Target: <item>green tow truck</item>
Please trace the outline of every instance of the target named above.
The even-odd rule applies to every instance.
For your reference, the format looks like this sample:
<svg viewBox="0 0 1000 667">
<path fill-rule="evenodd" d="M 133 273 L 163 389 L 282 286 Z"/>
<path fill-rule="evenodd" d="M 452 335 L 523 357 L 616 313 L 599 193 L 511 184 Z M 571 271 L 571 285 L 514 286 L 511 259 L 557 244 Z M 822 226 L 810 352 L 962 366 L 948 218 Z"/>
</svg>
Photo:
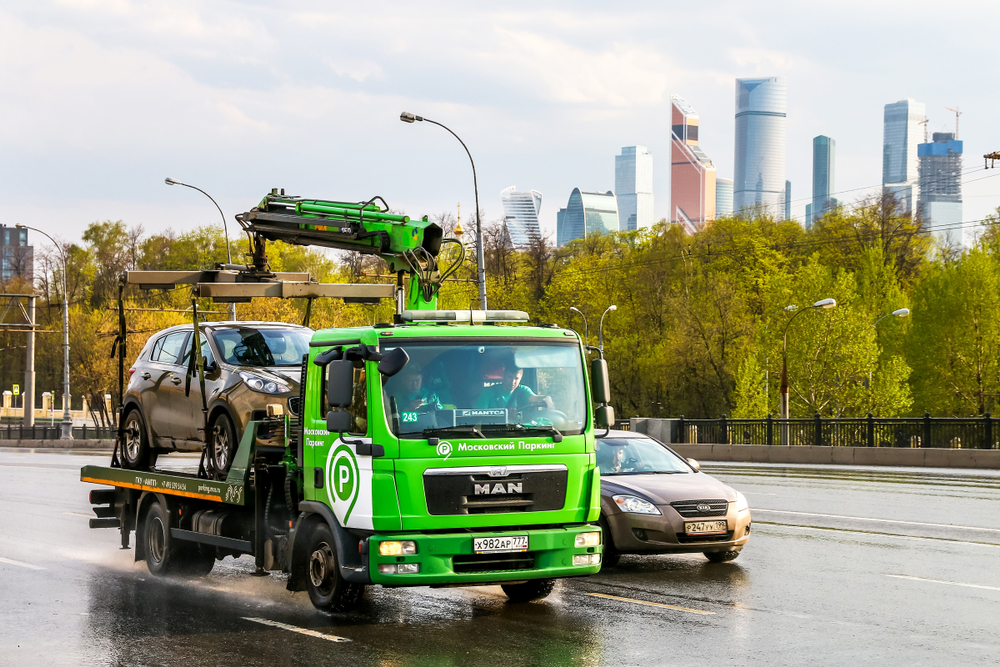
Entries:
<svg viewBox="0 0 1000 667">
<path fill-rule="evenodd" d="M 601 563 L 600 478 L 595 463 L 595 429 L 612 425 L 606 362 L 599 356 L 587 362 L 588 349 L 575 332 L 552 325 L 527 326 L 528 315 L 518 311 L 453 311 L 436 309 L 440 283 L 464 259 L 464 249 L 432 223 L 390 214 L 383 200 L 351 203 L 299 199 L 274 190 L 256 208 L 237 217 L 254 244 L 250 264 L 200 272 L 129 272 L 121 282 L 153 289 L 192 284 L 192 299 L 245 300 L 256 295 L 295 298 L 396 299 L 395 321 L 372 326 L 317 331 L 302 362 L 301 393 L 286 415 L 276 405 L 256 415 L 242 438 L 231 468 L 224 475 L 202 462 L 197 473 L 123 469 L 118 452 L 124 441 L 120 431 L 111 466 L 85 466 L 80 479 L 103 487 L 89 493 L 95 513 L 91 528 L 119 528 L 123 548 L 135 531 L 135 558 L 144 559 L 153 574 L 205 575 L 224 556 L 253 555 L 258 572 L 286 571 L 288 590 L 306 590 L 318 610 L 347 611 L 359 604 L 366 586 L 451 586 L 499 584 L 513 601 L 545 598 L 557 578 L 595 574 Z M 398 278 L 396 285 L 337 285 L 312 282 L 307 276 L 271 273 L 264 244 L 270 239 L 381 254 Z M 122 305 L 118 342 L 120 380 L 123 384 L 127 329 Z M 194 358 L 187 382 L 203 381 L 204 361 Z M 449 268 L 440 270 L 441 246 L 456 243 Z"/>
</svg>

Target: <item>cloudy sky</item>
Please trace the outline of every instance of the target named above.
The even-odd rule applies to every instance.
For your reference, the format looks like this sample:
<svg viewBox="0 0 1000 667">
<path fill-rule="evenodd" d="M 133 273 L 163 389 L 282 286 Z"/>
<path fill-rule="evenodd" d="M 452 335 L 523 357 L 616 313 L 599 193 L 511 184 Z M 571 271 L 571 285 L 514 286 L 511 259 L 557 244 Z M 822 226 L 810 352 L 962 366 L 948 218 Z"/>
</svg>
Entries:
<svg viewBox="0 0 1000 667">
<path fill-rule="evenodd" d="M 998 81 L 1000 5 L 994 2 L 772 2 L 740 3 L 454 2 L 388 3 L 77 0 L 0 1 L 0 175 L 8 198 L 0 222 L 32 224 L 74 241 L 90 221 L 119 218 L 149 231 L 184 230 L 218 221 L 217 212 L 198 192 L 163 185 L 165 175 L 197 185 L 215 195 L 229 218 L 255 204 L 271 186 L 309 197 L 358 200 L 377 195 L 413 216 L 453 209 L 461 201 L 465 218 L 474 209 L 470 168 L 460 145 L 439 127 L 398 121 L 404 109 L 446 123 L 465 140 L 477 162 L 481 204 L 489 219 L 500 216 L 499 190 L 511 185 L 543 192 L 542 223 L 550 232 L 573 187 L 604 191 L 614 187 L 614 157 L 624 145 L 647 144 L 654 156 L 656 216 L 669 212 L 670 94 L 683 95 L 701 114 L 701 143 L 723 177 L 732 177 L 735 77 L 785 76 L 788 84 L 788 178 L 793 182 L 793 216 L 802 216 L 811 190 L 811 138 L 822 133 L 837 139 L 836 188 L 848 201 L 881 182 L 882 105 L 909 97 L 926 103 L 932 131 L 953 130 L 955 116 L 944 108 L 960 106 L 967 170 L 983 166 L 980 155 L 1000 149 Z M 1000 205 L 1000 168 L 967 175 L 964 219 L 976 220 Z"/>
</svg>

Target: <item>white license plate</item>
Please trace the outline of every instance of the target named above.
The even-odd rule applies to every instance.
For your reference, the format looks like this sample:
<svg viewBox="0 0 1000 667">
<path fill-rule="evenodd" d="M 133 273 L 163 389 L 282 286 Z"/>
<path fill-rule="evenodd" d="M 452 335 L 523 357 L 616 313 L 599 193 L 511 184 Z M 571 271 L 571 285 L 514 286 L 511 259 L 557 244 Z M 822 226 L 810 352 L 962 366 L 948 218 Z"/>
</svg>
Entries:
<svg viewBox="0 0 1000 667">
<path fill-rule="evenodd" d="M 517 536 L 483 537 L 473 539 L 473 551 L 478 554 L 493 553 L 526 552 L 528 549 L 528 535 L 519 535 Z"/>
<path fill-rule="evenodd" d="M 693 522 L 685 522 L 685 533 L 689 535 L 696 534 L 725 534 L 728 530 L 727 521 L 721 520 L 719 521 Z"/>
</svg>

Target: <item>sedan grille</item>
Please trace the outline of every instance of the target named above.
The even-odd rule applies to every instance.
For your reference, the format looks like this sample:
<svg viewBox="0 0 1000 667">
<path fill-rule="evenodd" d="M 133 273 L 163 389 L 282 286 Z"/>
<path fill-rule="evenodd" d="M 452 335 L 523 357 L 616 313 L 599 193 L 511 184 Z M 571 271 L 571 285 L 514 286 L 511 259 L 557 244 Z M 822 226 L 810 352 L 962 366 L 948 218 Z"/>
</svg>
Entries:
<svg viewBox="0 0 1000 667">
<path fill-rule="evenodd" d="M 728 513 L 728 502 L 724 499 L 711 499 L 707 500 L 699 500 L 677 501 L 670 504 L 682 517 L 689 518 L 694 518 L 724 516 Z"/>
</svg>

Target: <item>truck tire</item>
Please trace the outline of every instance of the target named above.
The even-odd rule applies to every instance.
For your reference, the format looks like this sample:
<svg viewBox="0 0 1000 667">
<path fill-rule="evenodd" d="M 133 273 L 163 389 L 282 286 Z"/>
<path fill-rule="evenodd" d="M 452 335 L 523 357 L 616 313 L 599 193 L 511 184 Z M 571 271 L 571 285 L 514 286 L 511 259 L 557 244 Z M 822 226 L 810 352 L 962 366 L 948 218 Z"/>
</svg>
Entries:
<svg viewBox="0 0 1000 667">
<path fill-rule="evenodd" d="M 555 585 L 555 579 L 538 579 L 521 583 L 513 584 L 502 584 L 501 587 L 504 592 L 512 602 L 527 602 L 542 599 L 548 596 L 552 591 Z"/>
<path fill-rule="evenodd" d="M 348 582 L 341 577 L 336 555 L 335 540 L 329 527 L 325 523 L 317 526 L 310 536 L 305 554 L 306 562 L 306 585 L 311 602 L 318 609 L 323 611 L 340 612 L 350 611 L 356 608 L 361 602 L 365 589 L 365 585 Z"/>
<path fill-rule="evenodd" d="M 711 563 L 721 563 L 731 561 L 737 558 L 740 554 L 740 550 L 729 550 L 725 551 L 703 552 L 703 554 Z"/>
<path fill-rule="evenodd" d="M 148 435 L 143 418 L 139 409 L 134 407 L 126 416 L 123 431 L 123 440 L 121 444 L 121 459 L 123 467 L 129 469 L 148 469 L 150 462 L 150 449 Z"/>
<path fill-rule="evenodd" d="M 212 422 L 212 446 L 208 454 L 214 469 L 220 478 L 225 478 L 232 464 L 238 445 L 234 426 L 231 420 L 225 413 L 220 413 Z"/>
<path fill-rule="evenodd" d="M 157 576 L 172 576 L 176 575 L 200 577 L 209 574 L 214 567 L 215 559 L 211 552 L 203 552 L 199 545 L 173 539 L 169 531 L 169 522 L 167 510 L 157 501 L 151 505 L 143 523 L 143 534 L 145 558 L 150 573 Z"/>
</svg>

